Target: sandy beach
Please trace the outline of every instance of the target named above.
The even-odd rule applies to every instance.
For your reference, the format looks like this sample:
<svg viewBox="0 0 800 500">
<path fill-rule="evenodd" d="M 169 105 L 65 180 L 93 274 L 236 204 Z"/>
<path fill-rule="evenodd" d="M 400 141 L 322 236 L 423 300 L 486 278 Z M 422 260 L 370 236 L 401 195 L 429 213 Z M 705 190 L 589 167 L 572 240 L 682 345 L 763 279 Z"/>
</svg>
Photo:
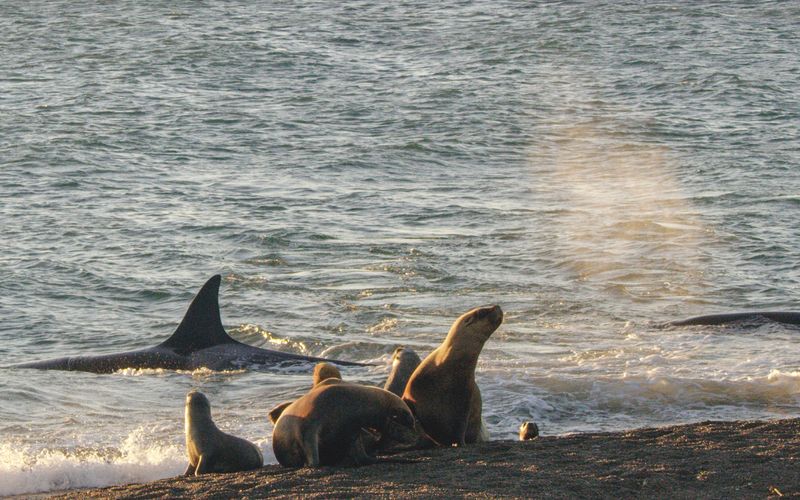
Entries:
<svg viewBox="0 0 800 500">
<path fill-rule="evenodd" d="M 800 495 L 800 418 L 770 421 L 705 422 L 683 425 L 608 433 L 585 433 L 562 436 L 545 436 L 528 442 L 500 441 L 463 447 L 404 452 L 384 459 L 378 464 L 356 468 L 286 469 L 275 464 L 253 472 L 172 478 L 148 483 L 63 492 L 50 498 L 319 498 L 372 496 L 379 497 L 517 497 L 560 498 L 593 497 L 614 498 L 762 498 Z"/>
</svg>

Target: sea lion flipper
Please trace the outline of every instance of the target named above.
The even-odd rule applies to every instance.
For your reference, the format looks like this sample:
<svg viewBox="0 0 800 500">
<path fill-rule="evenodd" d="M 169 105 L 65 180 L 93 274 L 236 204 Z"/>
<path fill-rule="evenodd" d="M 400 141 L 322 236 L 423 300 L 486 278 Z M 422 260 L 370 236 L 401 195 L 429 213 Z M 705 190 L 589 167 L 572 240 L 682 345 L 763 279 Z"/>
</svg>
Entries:
<svg viewBox="0 0 800 500">
<path fill-rule="evenodd" d="M 195 477 L 205 473 L 210 472 L 210 461 L 207 455 L 200 455 L 198 458 L 198 462 L 197 466 L 195 470 Z"/>
<path fill-rule="evenodd" d="M 254 469 L 263 467 L 264 462 L 263 455 L 260 448 L 256 444 L 248 442 L 248 443 L 253 451 L 254 452 L 252 465 Z"/>
<path fill-rule="evenodd" d="M 276 424 L 278 419 L 286 408 L 295 401 L 286 401 L 277 405 L 272 409 L 268 413 L 268 417 L 272 424 Z"/>
<path fill-rule="evenodd" d="M 377 462 L 377 458 L 371 455 L 367 451 L 367 447 L 374 448 L 378 439 L 374 434 L 364 429 L 363 428 L 351 444 L 350 448 L 348 451 L 348 458 L 346 461 L 351 463 L 355 466 L 372 464 Z"/>
<path fill-rule="evenodd" d="M 479 435 L 477 443 L 478 442 L 486 442 L 490 441 L 490 434 L 486 425 L 485 420 L 481 419 L 481 423 Z"/>
<path fill-rule="evenodd" d="M 307 432 L 303 434 L 303 441 L 302 445 L 305 456 L 306 466 L 313 467 L 319 467 L 320 465 L 318 444 L 319 440 L 318 433 L 319 429 L 315 429 L 311 432 Z"/>
<path fill-rule="evenodd" d="M 187 467 L 187 468 L 183 474 L 185 476 L 191 476 L 195 474 L 196 467 L 193 465 L 190 462 Z"/>
</svg>

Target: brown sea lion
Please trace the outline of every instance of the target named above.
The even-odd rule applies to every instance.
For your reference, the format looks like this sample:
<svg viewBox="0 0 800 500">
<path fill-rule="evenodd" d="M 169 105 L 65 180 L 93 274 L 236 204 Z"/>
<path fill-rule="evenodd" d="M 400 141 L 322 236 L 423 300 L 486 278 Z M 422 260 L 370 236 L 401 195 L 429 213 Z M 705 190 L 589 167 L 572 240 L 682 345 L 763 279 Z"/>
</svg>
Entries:
<svg viewBox="0 0 800 500">
<path fill-rule="evenodd" d="M 375 458 L 368 452 L 373 448 L 376 438 L 372 430 L 383 436 L 390 436 L 397 441 L 408 442 L 417 438 L 414 432 L 414 417 L 405 403 L 397 396 L 380 388 L 345 382 L 342 383 L 321 384 L 285 408 L 275 424 L 272 437 L 273 451 L 280 464 L 289 467 L 332 465 L 358 465 L 375 462 Z"/>
<path fill-rule="evenodd" d="M 184 475 L 199 475 L 205 473 L 234 472 L 256 469 L 263 466 L 263 457 L 258 447 L 254 444 L 244 439 L 227 434 L 218 429 L 211 418 L 210 404 L 206 396 L 197 391 L 190 391 L 186 397 L 185 410 L 185 436 L 187 452 L 189 463 Z"/>
<path fill-rule="evenodd" d="M 478 357 L 486 341 L 503 321 L 503 311 L 496 305 L 474 309 L 459 317 L 453 324 L 443 343 L 425 358 L 410 377 L 402 398 L 411 408 L 426 434 L 438 444 L 444 446 L 464 444 L 487 440 L 488 436 L 481 417 L 482 403 L 480 391 L 475 381 L 475 373 Z"/>
<path fill-rule="evenodd" d="M 521 424 L 519 432 L 519 439 L 523 441 L 535 439 L 539 436 L 539 430 L 537 424 L 533 422 L 527 421 Z"/>
<path fill-rule="evenodd" d="M 392 369 L 385 383 L 384 388 L 400 397 L 403 395 L 407 382 L 414 371 L 421 362 L 420 358 L 411 348 L 399 347 L 395 349 L 392 358 Z"/>
</svg>

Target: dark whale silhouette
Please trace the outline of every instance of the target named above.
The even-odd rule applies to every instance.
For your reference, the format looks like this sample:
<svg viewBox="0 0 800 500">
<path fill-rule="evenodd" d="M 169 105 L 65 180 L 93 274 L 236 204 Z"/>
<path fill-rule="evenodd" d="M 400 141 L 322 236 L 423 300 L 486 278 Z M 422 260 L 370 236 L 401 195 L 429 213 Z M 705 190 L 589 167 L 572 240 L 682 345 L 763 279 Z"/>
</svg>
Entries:
<svg viewBox="0 0 800 500">
<path fill-rule="evenodd" d="M 180 325 L 168 339 L 155 347 L 109 355 L 67 357 L 12 365 L 12 368 L 29 368 L 109 373 L 126 368 L 142 368 L 178 370 L 194 370 L 203 367 L 215 371 L 233 369 L 251 368 L 259 369 L 302 363 L 325 361 L 341 365 L 365 365 L 360 363 L 305 356 L 259 348 L 236 341 L 227 334 L 221 322 L 218 298 L 221 275 L 216 275 L 207 281 L 192 301 Z"/>
<path fill-rule="evenodd" d="M 800 325 L 800 312 L 774 311 L 751 311 L 747 312 L 727 313 L 698 316 L 686 319 L 669 322 L 668 325 L 677 326 L 712 325 L 718 325 L 745 320 L 753 320 L 764 319 L 786 324 L 796 325 Z"/>
</svg>

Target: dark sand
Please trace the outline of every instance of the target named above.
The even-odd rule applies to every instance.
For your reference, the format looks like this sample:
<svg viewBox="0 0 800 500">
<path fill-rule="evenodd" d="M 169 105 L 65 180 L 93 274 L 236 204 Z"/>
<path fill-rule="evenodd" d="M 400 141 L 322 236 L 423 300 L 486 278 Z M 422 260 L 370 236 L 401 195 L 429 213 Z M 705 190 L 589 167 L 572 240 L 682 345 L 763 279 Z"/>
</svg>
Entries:
<svg viewBox="0 0 800 500">
<path fill-rule="evenodd" d="M 557 437 L 541 437 L 529 442 L 501 441 L 463 447 L 406 452 L 386 458 L 381 464 L 355 468 L 286 469 L 274 464 L 254 472 L 186 478 L 180 477 L 147 483 L 69 492 L 58 498 L 229 498 L 319 498 L 372 496 L 387 497 L 538 497 L 574 498 L 579 497 L 632 498 L 761 498 L 787 496 L 800 497 L 800 418 L 774 421 L 703 422 L 695 424 L 609 433 L 588 433 Z"/>
</svg>

